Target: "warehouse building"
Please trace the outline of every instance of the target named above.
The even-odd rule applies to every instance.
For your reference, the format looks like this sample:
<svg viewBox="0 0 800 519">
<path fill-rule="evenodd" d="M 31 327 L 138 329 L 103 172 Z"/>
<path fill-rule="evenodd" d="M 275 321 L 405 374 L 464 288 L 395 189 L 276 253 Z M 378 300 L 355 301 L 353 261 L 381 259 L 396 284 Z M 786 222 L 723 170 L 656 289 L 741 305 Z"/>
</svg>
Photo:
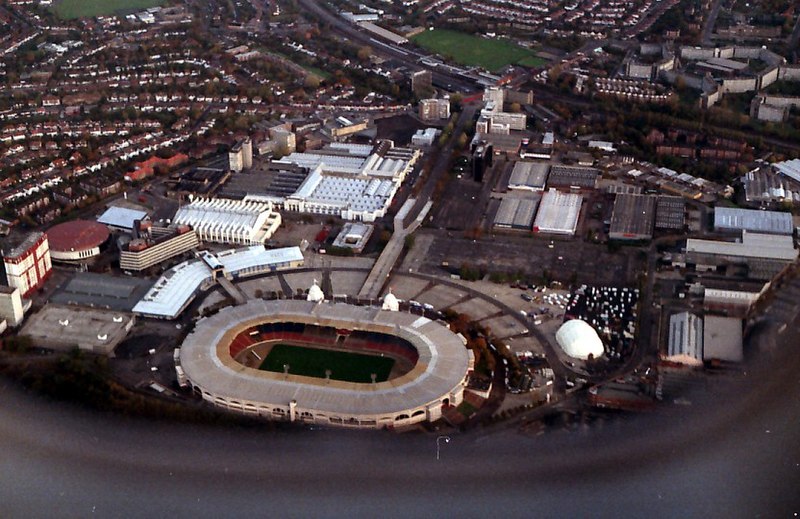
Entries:
<svg viewBox="0 0 800 519">
<path fill-rule="evenodd" d="M 738 317 L 742 318 L 746 317 L 752 306 L 760 297 L 768 285 L 765 285 L 761 292 L 757 292 L 740 290 L 730 290 L 705 287 L 703 303 L 705 311 L 717 313 L 732 317 Z"/>
<path fill-rule="evenodd" d="M 663 196 L 658 196 L 656 207 L 656 211 L 655 230 L 683 230 L 685 225 L 685 201 L 682 197 L 661 195 Z"/>
<path fill-rule="evenodd" d="M 553 165 L 550 169 L 549 177 L 547 183 L 548 187 L 553 187 L 577 189 L 596 189 L 599 178 L 600 171 L 595 168 L 558 165 Z"/>
<path fill-rule="evenodd" d="M 203 241 L 229 244 L 250 245 L 262 244 L 271 238 L 280 225 L 281 221 L 280 215 L 273 211 L 272 203 L 241 200 L 195 198 L 190 204 L 179 209 L 174 218 L 174 225 L 179 226 L 189 226 L 195 230 L 199 238 Z"/>
<path fill-rule="evenodd" d="M 717 207 L 714 211 L 714 229 L 719 232 L 738 231 L 745 231 L 768 234 L 791 235 L 794 228 L 791 214 L 781 212 Z"/>
<path fill-rule="evenodd" d="M 541 162 L 519 161 L 515 163 L 508 185 L 509 189 L 536 191 L 543 191 L 545 187 L 550 166 L 546 163 Z"/>
<path fill-rule="evenodd" d="M 535 219 L 533 228 L 534 232 L 570 235 L 574 235 L 577 225 L 583 197 L 577 194 L 565 194 L 552 188 L 544 193 Z"/>
<path fill-rule="evenodd" d="M 531 231 L 533 219 L 538 203 L 538 199 L 526 199 L 505 197 L 501 202 L 494 219 L 494 227 L 501 229 L 509 229 Z"/>
<path fill-rule="evenodd" d="M 737 318 L 712 316 L 706 316 L 703 329 L 703 361 L 717 361 L 738 363 L 743 361 L 743 339 L 742 320 Z"/>
<path fill-rule="evenodd" d="M 656 197 L 650 195 L 628 194 L 618 194 L 615 199 L 610 226 L 609 237 L 614 240 L 647 240 L 652 239 L 656 212 Z"/>
<path fill-rule="evenodd" d="M 694 266 L 698 271 L 713 271 L 724 265 L 741 265 L 746 267 L 749 278 L 770 280 L 787 266 L 796 260 L 798 255 L 791 236 L 751 233 L 743 231 L 741 240 L 737 242 L 696 239 L 687 239 L 685 259 L 672 262 L 674 266 L 684 267 L 688 265 Z"/>
<path fill-rule="evenodd" d="M 697 367 L 703 365 L 703 318 L 689 312 L 681 312 L 670 316 L 668 350 L 663 357 L 665 361 Z"/>
</svg>

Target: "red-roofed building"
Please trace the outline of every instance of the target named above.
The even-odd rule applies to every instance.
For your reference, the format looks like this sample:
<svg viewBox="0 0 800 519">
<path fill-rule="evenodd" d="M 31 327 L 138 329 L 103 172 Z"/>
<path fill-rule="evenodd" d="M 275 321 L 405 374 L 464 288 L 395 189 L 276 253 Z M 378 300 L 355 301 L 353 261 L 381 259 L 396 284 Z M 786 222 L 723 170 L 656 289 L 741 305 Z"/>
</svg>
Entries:
<svg viewBox="0 0 800 519">
<path fill-rule="evenodd" d="M 138 181 L 153 176 L 157 167 L 170 170 L 188 161 L 188 156 L 182 153 L 179 153 L 167 159 L 164 159 L 154 156 L 144 161 L 136 163 L 133 171 L 125 174 L 125 180 L 130 181 Z"/>
</svg>

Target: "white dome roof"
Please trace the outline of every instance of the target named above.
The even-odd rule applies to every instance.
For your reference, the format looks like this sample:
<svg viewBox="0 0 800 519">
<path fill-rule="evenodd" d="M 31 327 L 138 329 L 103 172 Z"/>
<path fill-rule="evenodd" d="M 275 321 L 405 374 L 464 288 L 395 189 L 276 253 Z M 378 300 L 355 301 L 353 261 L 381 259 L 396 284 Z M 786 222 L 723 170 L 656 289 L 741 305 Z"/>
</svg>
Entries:
<svg viewBox="0 0 800 519">
<path fill-rule="evenodd" d="M 597 333 L 589 324 L 582 320 L 578 319 L 574 319 L 564 323 L 559 329 L 556 334 L 556 339 L 559 345 L 565 353 L 571 357 L 581 359 L 587 359 L 591 353 L 595 359 L 604 354 L 604 348 L 602 342 Z"/>
<path fill-rule="evenodd" d="M 394 311 L 399 311 L 399 302 L 395 296 L 390 292 L 384 296 L 382 308 L 383 310 Z"/>
<path fill-rule="evenodd" d="M 317 284 L 316 279 L 313 284 L 309 289 L 307 297 L 307 301 L 310 301 L 319 303 L 325 300 L 324 294 L 320 287 Z"/>
</svg>

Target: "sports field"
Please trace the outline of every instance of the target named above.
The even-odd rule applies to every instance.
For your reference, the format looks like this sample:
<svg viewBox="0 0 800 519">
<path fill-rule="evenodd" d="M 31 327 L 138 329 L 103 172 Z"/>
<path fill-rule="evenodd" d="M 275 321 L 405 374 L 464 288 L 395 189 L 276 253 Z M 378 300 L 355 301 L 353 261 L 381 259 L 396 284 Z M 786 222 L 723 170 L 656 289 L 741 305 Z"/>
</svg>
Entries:
<svg viewBox="0 0 800 519">
<path fill-rule="evenodd" d="M 423 31 L 411 38 L 414 43 L 428 50 L 467 66 L 479 66 L 490 71 L 496 71 L 510 64 L 517 64 L 530 67 L 536 67 L 546 64 L 545 60 L 537 57 L 534 51 L 520 47 L 506 40 L 484 38 L 456 31 L 441 29 Z"/>
<path fill-rule="evenodd" d="M 130 13 L 151 7 L 163 5 L 166 0 L 57 0 L 53 9 L 59 17 L 63 19 L 71 19 L 85 17 L 90 17 L 108 15 L 112 15 L 118 12 Z"/>
<path fill-rule="evenodd" d="M 394 359 L 387 357 L 375 356 L 358 353 L 320 349 L 284 344 L 275 344 L 264 360 L 259 369 L 274 372 L 283 373 L 285 364 L 290 365 L 289 374 L 325 378 L 326 369 L 332 370 L 331 379 L 349 382 L 370 383 L 372 372 L 377 375 L 376 382 L 382 382 L 387 380 L 394 364 Z"/>
</svg>

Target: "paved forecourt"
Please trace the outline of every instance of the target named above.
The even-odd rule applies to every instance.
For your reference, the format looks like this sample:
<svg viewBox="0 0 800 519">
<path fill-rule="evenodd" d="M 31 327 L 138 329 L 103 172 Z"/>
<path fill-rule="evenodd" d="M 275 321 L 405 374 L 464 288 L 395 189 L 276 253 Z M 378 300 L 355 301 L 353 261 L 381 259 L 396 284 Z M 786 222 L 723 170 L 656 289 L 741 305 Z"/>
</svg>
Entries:
<svg viewBox="0 0 800 519">
<path fill-rule="evenodd" d="M 193 331 L 183 342 L 180 353 L 180 365 L 189 382 L 206 401 L 234 411 L 277 419 L 319 424 L 372 428 L 394 427 L 439 419 L 443 405 L 458 405 L 462 400 L 467 374 L 475 361 L 461 339 L 440 323 L 412 314 L 344 304 L 283 300 L 252 300 L 244 305 L 225 308 L 213 316 L 200 320 Z M 265 371 L 243 366 L 230 355 L 230 344 L 240 333 L 252 327 L 271 322 L 292 322 L 339 329 L 368 331 L 397 336 L 409 342 L 420 354 L 416 364 L 407 374 L 379 383 L 356 383 Z"/>
</svg>

